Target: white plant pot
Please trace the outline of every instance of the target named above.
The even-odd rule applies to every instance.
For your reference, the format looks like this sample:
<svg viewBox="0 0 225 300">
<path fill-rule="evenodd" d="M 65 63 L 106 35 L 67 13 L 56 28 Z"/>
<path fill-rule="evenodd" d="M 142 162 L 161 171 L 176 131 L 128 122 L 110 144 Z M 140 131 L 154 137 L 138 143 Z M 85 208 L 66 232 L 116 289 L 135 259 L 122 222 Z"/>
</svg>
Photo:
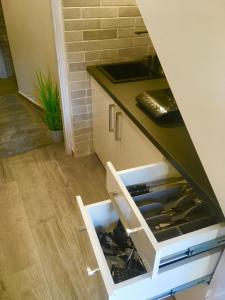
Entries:
<svg viewBox="0 0 225 300">
<path fill-rule="evenodd" d="M 59 143 L 63 141 L 63 132 L 62 130 L 58 131 L 54 131 L 50 130 L 51 137 L 54 143 Z"/>
</svg>

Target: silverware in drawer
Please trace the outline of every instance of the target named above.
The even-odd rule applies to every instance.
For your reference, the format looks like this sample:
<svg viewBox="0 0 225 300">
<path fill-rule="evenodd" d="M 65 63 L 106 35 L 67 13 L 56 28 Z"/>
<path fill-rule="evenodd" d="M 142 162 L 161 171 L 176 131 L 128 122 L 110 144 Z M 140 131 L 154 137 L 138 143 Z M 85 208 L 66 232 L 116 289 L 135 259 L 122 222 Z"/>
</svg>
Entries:
<svg viewBox="0 0 225 300">
<path fill-rule="evenodd" d="M 155 197 L 151 198 L 151 193 L 145 193 L 132 197 L 129 191 L 138 190 L 138 185 L 147 188 L 142 184 L 148 182 L 148 190 L 151 186 L 156 190 L 157 185 L 155 183 L 162 181 L 166 181 L 173 177 L 170 173 L 170 168 L 165 161 L 154 164 L 122 171 L 116 171 L 111 163 L 107 163 L 107 188 L 115 208 L 127 232 L 131 236 L 148 271 L 153 278 L 159 274 L 161 263 L 165 257 L 172 255 L 176 263 L 176 257 L 180 252 L 190 254 L 184 256 L 184 259 L 191 256 L 191 252 L 187 252 L 191 247 L 200 245 L 209 241 L 215 241 L 214 246 L 217 247 L 216 239 L 225 236 L 225 224 L 220 221 L 217 216 L 211 213 L 205 202 L 196 195 L 193 199 L 190 197 L 193 205 L 188 207 L 183 200 L 179 199 L 184 191 L 191 193 L 193 192 L 191 188 L 187 183 L 182 181 L 181 188 L 176 187 L 176 191 L 178 196 L 173 202 L 168 201 L 169 197 L 164 194 L 156 199 Z M 147 206 L 140 208 L 139 203 L 145 203 L 150 198 L 153 202 L 149 201 L 147 205 L 152 208 L 147 213 Z M 163 189 L 161 185 L 157 190 L 163 193 Z M 184 204 L 184 208 L 180 209 L 181 204 L 182 200 Z M 132 190 L 132 186 L 136 188 Z M 177 174 L 178 179 L 180 174 Z"/>
</svg>

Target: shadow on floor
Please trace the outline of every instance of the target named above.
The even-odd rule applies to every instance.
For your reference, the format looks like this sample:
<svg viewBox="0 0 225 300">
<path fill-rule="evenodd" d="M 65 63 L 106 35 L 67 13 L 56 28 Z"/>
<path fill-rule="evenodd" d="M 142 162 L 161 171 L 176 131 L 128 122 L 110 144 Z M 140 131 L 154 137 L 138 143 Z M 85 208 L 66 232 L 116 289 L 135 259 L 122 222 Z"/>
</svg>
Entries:
<svg viewBox="0 0 225 300">
<path fill-rule="evenodd" d="M 16 79 L 13 77 L 8 77 L 10 78 L 0 79 L 0 96 L 7 95 L 15 93 L 17 93 L 18 89 Z"/>
<path fill-rule="evenodd" d="M 20 96 L 18 94 L 14 93 L 15 94 L 0 96 L 0 158 L 6 157 L 38 148 L 48 145 L 52 143 L 47 127 L 44 123 L 42 113 L 39 109 L 28 103 Z"/>
</svg>

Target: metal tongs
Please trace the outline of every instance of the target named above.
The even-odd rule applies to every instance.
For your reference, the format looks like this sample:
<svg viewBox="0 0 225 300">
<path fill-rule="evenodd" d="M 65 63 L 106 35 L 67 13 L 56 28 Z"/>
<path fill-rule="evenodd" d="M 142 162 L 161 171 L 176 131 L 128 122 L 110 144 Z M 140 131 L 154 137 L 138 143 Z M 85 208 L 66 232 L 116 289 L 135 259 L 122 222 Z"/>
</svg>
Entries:
<svg viewBox="0 0 225 300">
<path fill-rule="evenodd" d="M 172 178 L 150 182 L 128 186 L 127 185 L 127 189 L 132 197 L 133 197 L 144 194 L 156 192 L 161 191 L 170 187 L 174 186 L 174 187 L 178 185 L 186 183 L 187 184 L 186 180 L 185 182 L 181 177 L 175 177 L 177 178 Z"/>
<path fill-rule="evenodd" d="M 200 214 L 201 216 L 204 212 L 205 211 L 201 209 L 205 207 L 205 202 L 200 199 L 196 198 L 195 200 L 195 204 L 191 207 L 187 209 L 183 210 L 179 213 L 174 212 L 176 211 L 172 211 L 169 213 L 165 213 L 151 217 L 147 219 L 146 220 L 149 226 L 154 228 L 158 230 L 158 229 L 162 229 L 166 227 L 175 226 L 175 225 L 189 221 L 196 217 L 196 215 Z"/>
<path fill-rule="evenodd" d="M 141 213 L 143 214 L 144 218 L 147 218 L 153 216 L 151 215 L 167 214 L 171 215 L 176 213 L 183 209 L 184 211 L 184 207 L 188 208 L 187 207 L 193 204 L 193 201 L 196 196 L 194 192 L 186 191 L 184 195 L 183 195 L 179 198 L 171 203 L 165 205 L 165 206 L 160 202 L 151 202 L 138 207 Z"/>
</svg>

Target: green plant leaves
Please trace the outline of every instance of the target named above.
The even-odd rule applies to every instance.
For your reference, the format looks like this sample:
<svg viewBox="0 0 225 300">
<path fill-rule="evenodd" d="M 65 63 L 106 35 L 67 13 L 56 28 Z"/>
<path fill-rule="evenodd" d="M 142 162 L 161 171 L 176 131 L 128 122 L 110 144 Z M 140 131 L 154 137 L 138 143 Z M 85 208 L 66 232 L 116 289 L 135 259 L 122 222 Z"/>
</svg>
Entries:
<svg viewBox="0 0 225 300">
<path fill-rule="evenodd" d="M 39 71 L 36 72 L 37 77 L 38 89 L 41 103 L 42 103 L 44 109 L 45 115 L 45 119 L 46 123 L 50 130 L 55 131 L 62 130 L 62 121 L 61 114 L 60 101 L 60 97 L 58 88 L 57 84 L 52 81 L 50 73 L 49 72 L 47 76 L 45 76 Z"/>
</svg>

